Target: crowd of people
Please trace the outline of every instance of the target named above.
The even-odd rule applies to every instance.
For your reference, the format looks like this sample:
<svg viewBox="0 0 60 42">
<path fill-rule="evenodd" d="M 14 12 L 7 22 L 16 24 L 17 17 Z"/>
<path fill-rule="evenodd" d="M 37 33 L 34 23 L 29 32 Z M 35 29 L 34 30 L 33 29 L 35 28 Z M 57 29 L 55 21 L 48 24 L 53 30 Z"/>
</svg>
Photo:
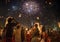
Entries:
<svg viewBox="0 0 60 42">
<path fill-rule="evenodd" d="M 14 17 L 10 17 L 7 19 L 7 23 L 6 21 L 5 26 L 3 30 L 3 35 L 2 39 L 3 37 L 3 42 L 59 42 L 60 40 L 60 35 L 59 37 L 60 33 L 56 31 L 53 31 L 52 28 L 49 32 L 49 30 L 45 30 L 45 27 L 42 25 L 36 24 L 38 23 L 34 24 L 30 29 L 20 26 L 22 25 L 13 18 Z M 1 38 L 1 37 L 0 36 L 0 38 Z"/>
</svg>

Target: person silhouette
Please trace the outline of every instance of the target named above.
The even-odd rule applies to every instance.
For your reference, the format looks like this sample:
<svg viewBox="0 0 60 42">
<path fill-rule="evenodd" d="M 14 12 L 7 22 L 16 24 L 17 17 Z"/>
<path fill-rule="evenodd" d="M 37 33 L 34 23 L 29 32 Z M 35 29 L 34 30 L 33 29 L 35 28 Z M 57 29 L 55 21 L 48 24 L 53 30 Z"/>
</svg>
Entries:
<svg viewBox="0 0 60 42">
<path fill-rule="evenodd" d="M 21 42 L 24 42 L 25 38 L 24 33 L 24 27 L 22 27 L 21 30 Z"/>
<path fill-rule="evenodd" d="M 12 22 L 14 21 L 14 18 L 9 18 L 8 21 L 8 23 L 5 28 L 6 34 L 6 42 L 12 42 L 13 33 L 13 29 L 15 28 L 12 27 L 16 26 L 16 23 Z"/>
</svg>

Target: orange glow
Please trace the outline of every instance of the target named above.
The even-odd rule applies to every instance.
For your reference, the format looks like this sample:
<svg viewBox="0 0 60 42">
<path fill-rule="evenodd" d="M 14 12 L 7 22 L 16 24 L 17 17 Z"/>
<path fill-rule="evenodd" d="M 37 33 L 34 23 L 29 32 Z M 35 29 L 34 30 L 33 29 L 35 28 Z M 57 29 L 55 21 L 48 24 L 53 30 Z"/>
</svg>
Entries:
<svg viewBox="0 0 60 42">
<path fill-rule="evenodd" d="M 60 22 L 58 22 L 58 25 L 60 29 Z"/>
</svg>

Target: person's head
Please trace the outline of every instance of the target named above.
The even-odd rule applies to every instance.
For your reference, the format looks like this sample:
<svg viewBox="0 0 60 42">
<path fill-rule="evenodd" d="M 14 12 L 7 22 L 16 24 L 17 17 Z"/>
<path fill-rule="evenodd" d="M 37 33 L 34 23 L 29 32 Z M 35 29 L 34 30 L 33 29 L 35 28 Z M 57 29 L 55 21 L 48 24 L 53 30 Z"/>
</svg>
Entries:
<svg viewBox="0 0 60 42">
<path fill-rule="evenodd" d="M 13 19 L 14 18 L 9 18 L 8 21 L 8 23 L 11 23 Z"/>
<path fill-rule="evenodd" d="M 36 23 L 35 25 L 36 29 L 38 26 Z"/>
<path fill-rule="evenodd" d="M 8 23 L 10 23 L 12 19 L 10 17 L 8 20 Z"/>
<path fill-rule="evenodd" d="M 17 28 L 18 30 L 21 26 L 19 22 L 18 22 L 16 26 L 17 26 Z"/>
</svg>

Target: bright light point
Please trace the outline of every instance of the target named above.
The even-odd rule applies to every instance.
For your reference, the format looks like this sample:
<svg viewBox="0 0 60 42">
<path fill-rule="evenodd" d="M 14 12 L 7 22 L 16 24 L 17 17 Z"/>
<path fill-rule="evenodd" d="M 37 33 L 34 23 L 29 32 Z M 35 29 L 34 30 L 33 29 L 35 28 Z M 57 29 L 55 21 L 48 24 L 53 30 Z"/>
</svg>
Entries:
<svg viewBox="0 0 60 42">
<path fill-rule="evenodd" d="M 31 22 L 32 27 L 33 26 L 33 22 Z"/>
<path fill-rule="evenodd" d="M 53 3 L 49 2 L 49 6 L 50 5 Z"/>
<path fill-rule="evenodd" d="M 29 28 L 24 29 L 27 31 L 28 29 Z"/>
<path fill-rule="evenodd" d="M 39 20 L 39 17 L 37 17 L 37 20 Z"/>
<path fill-rule="evenodd" d="M 30 4 L 26 3 L 26 7 L 27 6 Z"/>
<path fill-rule="evenodd" d="M 15 9 L 15 6 L 12 6 L 13 9 Z"/>
<path fill-rule="evenodd" d="M 12 10 L 14 11 L 18 9 L 18 7 L 16 6 L 12 6 Z"/>
<path fill-rule="evenodd" d="M 21 14 L 19 14 L 19 17 L 21 17 Z"/>
</svg>

